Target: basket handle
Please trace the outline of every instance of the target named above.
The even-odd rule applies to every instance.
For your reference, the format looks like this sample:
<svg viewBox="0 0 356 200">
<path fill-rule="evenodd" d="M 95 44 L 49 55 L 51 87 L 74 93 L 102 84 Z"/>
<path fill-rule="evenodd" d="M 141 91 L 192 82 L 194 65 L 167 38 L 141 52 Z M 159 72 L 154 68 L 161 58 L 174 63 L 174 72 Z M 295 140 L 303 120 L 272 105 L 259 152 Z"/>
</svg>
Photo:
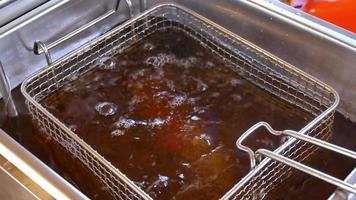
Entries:
<svg viewBox="0 0 356 200">
<path fill-rule="evenodd" d="M 35 40 L 33 50 L 36 55 L 39 55 L 43 53 L 44 53 L 46 57 L 47 64 L 50 65 L 52 64 L 52 59 L 49 50 L 57 46 L 63 42 L 82 32 L 107 18 L 113 14 L 118 10 L 120 2 L 120 0 L 117 0 L 116 4 L 115 9 L 111 10 L 90 22 L 86 24 L 66 35 L 62 37 L 47 45 L 43 42 L 39 40 Z M 133 18 L 133 5 L 131 1 L 132 0 L 123 0 L 126 2 L 129 12 L 129 18 Z M 143 4 L 146 0 L 141 0 L 139 4 Z"/>
<path fill-rule="evenodd" d="M 261 127 L 263 127 L 267 129 L 269 133 L 279 136 L 287 136 L 295 138 L 318 146 L 343 155 L 351 158 L 356 160 L 356 152 L 352 151 L 336 145 L 327 142 L 310 136 L 301 134 L 295 131 L 289 130 L 279 131 L 275 130 L 266 122 L 259 122 L 250 128 L 241 135 L 236 142 L 237 147 L 242 150 L 249 154 L 251 167 L 253 169 L 256 165 L 256 158 L 262 155 L 282 163 L 298 170 L 325 181 L 342 189 L 348 192 L 355 193 L 356 195 L 356 186 L 354 186 L 341 180 L 312 168 L 276 153 L 265 149 L 259 149 L 255 152 L 250 148 L 242 144 L 243 141 L 256 130 Z"/>
</svg>

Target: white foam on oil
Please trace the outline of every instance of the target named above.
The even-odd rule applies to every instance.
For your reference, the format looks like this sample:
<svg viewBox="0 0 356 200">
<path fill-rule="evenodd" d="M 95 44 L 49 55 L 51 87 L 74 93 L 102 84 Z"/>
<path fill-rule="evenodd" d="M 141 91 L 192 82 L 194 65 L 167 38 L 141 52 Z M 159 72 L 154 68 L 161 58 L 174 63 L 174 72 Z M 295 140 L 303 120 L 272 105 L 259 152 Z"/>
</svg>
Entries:
<svg viewBox="0 0 356 200">
<path fill-rule="evenodd" d="M 175 63 L 177 59 L 176 59 L 175 55 L 171 54 L 170 54 L 161 53 L 156 56 L 152 56 L 147 58 L 145 62 L 146 64 L 151 65 L 155 68 L 160 68 L 166 64 L 173 63 Z"/>
<path fill-rule="evenodd" d="M 193 115 L 193 117 L 192 115 L 190 119 L 194 121 L 197 121 L 201 119 L 197 116 L 195 115 Z"/>
<path fill-rule="evenodd" d="M 155 118 L 154 120 L 150 122 L 150 126 L 155 127 L 159 127 L 165 124 L 166 121 L 160 118 Z"/>
<path fill-rule="evenodd" d="M 113 70 L 113 69 L 117 69 L 118 67 L 116 58 L 110 57 L 103 57 L 99 59 L 95 62 L 95 64 L 96 66 L 102 69 Z"/>
<path fill-rule="evenodd" d="M 115 126 L 119 128 L 123 128 L 128 129 L 132 127 L 136 126 L 136 121 L 131 119 L 123 118 L 121 117 L 116 123 L 115 121 Z"/>
<path fill-rule="evenodd" d="M 207 61 L 205 66 L 208 70 L 209 69 L 216 67 L 215 63 L 211 62 L 212 61 Z"/>
<path fill-rule="evenodd" d="M 179 66 L 186 67 L 184 68 L 189 68 L 193 66 L 199 61 L 197 57 L 192 56 L 192 57 L 178 59 L 174 54 L 170 54 L 160 53 L 158 55 L 154 56 L 148 57 L 145 61 L 146 64 L 151 65 L 155 68 L 158 69 L 162 67 L 167 64 L 173 64 L 173 63 Z"/>
<path fill-rule="evenodd" d="M 114 123 L 115 126 L 120 129 L 128 129 L 139 126 L 147 126 L 151 128 L 158 128 L 162 126 L 168 122 L 169 120 L 170 119 L 153 118 L 155 119 L 147 120 L 137 120 L 129 119 L 121 117 L 118 121 Z"/>
<path fill-rule="evenodd" d="M 240 79 L 235 78 L 231 78 L 229 82 L 230 82 L 230 85 L 234 87 L 238 85 L 240 85 L 244 82 Z"/>
<path fill-rule="evenodd" d="M 160 190 L 168 187 L 169 185 L 169 178 L 168 176 L 164 176 L 159 174 L 157 178 L 151 185 L 147 187 L 146 192 L 149 192 L 153 190 Z"/>
<path fill-rule="evenodd" d="M 116 129 L 111 132 L 111 136 L 116 137 L 125 135 L 125 132 L 124 131 L 119 129 Z"/>
<path fill-rule="evenodd" d="M 145 76 L 147 71 L 147 69 L 140 69 L 138 70 L 137 70 L 129 75 L 130 79 L 137 80 L 137 79 Z"/>
<path fill-rule="evenodd" d="M 170 107 L 174 108 L 182 105 L 186 102 L 187 98 L 187 97 L 183 95 L 178 95 L 180 96 L 175 96 L 169 103 Z"/>
</svg>

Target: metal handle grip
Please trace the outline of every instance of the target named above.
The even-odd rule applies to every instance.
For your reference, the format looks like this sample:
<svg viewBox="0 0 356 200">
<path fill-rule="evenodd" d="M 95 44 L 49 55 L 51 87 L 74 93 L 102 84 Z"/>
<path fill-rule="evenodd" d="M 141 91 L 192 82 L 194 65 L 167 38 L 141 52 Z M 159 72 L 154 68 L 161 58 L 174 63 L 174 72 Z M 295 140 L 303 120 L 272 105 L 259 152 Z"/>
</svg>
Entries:
<svg viewBox="0 0 356 200">
<path fill-rule="evenodd" d="M 301 134 L 295 131 L 290 130 L 278 131 L 273 129 L 268 123 L 264 122 L 259 122 L 250 128 L 241 135 L 236 142 L 237 147 L 242 150 L 249 154 L 251 167 L 253 169 L 256 165 L 256 159 L 257 155 L 263 155 L 297 169 L 315 177 L 325 181 L 349 192 L 356 193 L 356 187 L 336 178 L 309 167 L 290 159 L 273 152 L 264 149 L 260 149 L 255 152 L 250 148 L 242 144 L 245 139 L 256 130 L 261 127 L 266 128 L 271 134 L 279 136 L 283 135 L 295 138 L 318 146 L 343 155 L 351 158 L 356 160 L 356 152 L 352 151 L 336 145 L 327 142 L 307 135 Z"/>
<path fill-rule="evenodd" d="M 341 189 L 356 194 L 356 186 L 354 186 L 341 180 L 327 174 L 319 171 L 313 168 L 309 167 L 305 165 L 283 156 L 280 155 L 271 151 L 264 149 L 260 149 L 255 152 L 256 155 L 263 155 L 277 161 L 296 169 L 303 172 L 322 180 L 336 186 Z"/>
<path fill-rule="evenodd" d="M 107 18 L 117 11 L 119 7 L 120 0 L 117 0 L 117 2 L 114 10 L 112 10 L 104 14 L 90 22 L 77 29 L 70 33 L 64 36 L 49 44 L 45 45 L 46 44 L 42 42 L 39 40 L 35 40 L 33 50 L 36 55 L 39 55 L 45 52 L 48 65 L 52 63 L 51 55 L 49 54 L 49 50 L 57 46 L 63 42 L 82 32 Z M 129 13 L 129 17 L 132 18 L 133 14 L 133 6 L 131 0 L 125 0 L 126 3 L 128 7 Z"/>
</svg>

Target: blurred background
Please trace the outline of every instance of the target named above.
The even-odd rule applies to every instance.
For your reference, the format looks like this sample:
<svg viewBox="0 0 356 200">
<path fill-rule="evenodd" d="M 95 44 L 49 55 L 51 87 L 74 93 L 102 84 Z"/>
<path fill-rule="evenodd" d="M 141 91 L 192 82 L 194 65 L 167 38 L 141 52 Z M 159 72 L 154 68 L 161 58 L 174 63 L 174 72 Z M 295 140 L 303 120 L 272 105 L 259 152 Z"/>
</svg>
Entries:
<svg viewBox="0 0 356 200">
<path fill-rule="evenodd" d="M 282 0 L 283 2 L 310 14 L 341 27 L 350 31 L 354 33 L 356 32 L 356 0 Z"/>
</svg>

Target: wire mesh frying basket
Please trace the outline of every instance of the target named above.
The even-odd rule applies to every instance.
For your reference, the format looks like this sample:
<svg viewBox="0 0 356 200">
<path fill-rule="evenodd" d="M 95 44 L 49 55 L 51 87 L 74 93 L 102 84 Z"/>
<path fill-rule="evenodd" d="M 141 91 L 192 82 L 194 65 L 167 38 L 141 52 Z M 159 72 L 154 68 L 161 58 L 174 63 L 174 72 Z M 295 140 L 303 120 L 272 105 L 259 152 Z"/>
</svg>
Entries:
<svg viewBox="0 0 356 200">
<path fill-rule="evenodd" d="M 268 92 L 285 101 L 296 106 L 313 115 L 315 119 L 297 133 L 309 135 L 324 140 L 329 139 L 334 116 L 334 112 L 339 100 L 337 93 L 331 88 L 321 82 L 271 55 L 205 18 L 187 9 L 172 5 L 161 5 L 147 11 L 112 30 L 62 58 L 24 81 L 21 89 L 26 99 L 27 104 L 34 121 L 41 127 L 54 139 L 84 164 L 96 176 L 116 199 L 152 199 L 115 167 L 43 107 L 40 103 L 45 97 L 51 94 L 71 80 L 72 75 L 80 76 L 91 70 L 97 60 L 103 57 L 111 57 L 123 51 L 156 31 L 164 29 L 180 29 L 196 40 L 203 46 L 233 66 L 235 71 L 244 78 Z M 244 178 L 233 187 L 223 198 L 242 199 L 252 199 L 256 198 L 261 199 L 277 185 L 285 179 L 290 171 L 290 167 L 267 158 L 261 162 Z M 303 162 L 311 156 L 318 147 L 300 140 L 290 139 L 278 148 L 275 152 L 299 162 Z"/>
</svg>

